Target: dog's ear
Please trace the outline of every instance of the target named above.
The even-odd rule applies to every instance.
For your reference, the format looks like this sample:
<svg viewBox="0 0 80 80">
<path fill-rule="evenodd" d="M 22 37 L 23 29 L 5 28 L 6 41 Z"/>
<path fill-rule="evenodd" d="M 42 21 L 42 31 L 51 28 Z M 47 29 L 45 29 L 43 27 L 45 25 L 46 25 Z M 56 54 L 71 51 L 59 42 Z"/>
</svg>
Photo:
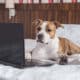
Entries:
<svg viewBox="0 0 80 80">
<path fill-rule="evenodd" d="M 64 27 L 60 22 L 56 21 L 52 22 L 55 24 L 56 28 L 56 29 L 60 27 L 64 28 Z"/>
<path fill-rule="evenodd" d="M 37 20 L 33 20 L 32 24 L 33 26 L 37 26 L 41 24 L 43 21 L 44 20 L 39 19 L 35 19 Z"/>
</svg>

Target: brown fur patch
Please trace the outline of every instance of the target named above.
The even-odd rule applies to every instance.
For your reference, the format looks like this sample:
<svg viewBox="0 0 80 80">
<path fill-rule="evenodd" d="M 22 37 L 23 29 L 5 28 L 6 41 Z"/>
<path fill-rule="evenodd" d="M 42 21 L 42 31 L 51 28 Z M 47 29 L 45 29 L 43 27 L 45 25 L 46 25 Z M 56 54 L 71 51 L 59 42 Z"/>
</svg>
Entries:
<svg viewBox="0 0 80 80">
<path fill-rule="evenodd" d="M 75 44 L 67 39 L 65 38 L 63 38 L 59 37 L 60 42 L 59 45 L 59 53 L 61 53 L 61 55 L 71 55 L 76 53 L 80 53 L 80 47 Z"/>
<path fill-rule="evenodd" d="M 40 19 L 37 19 L 32 22 L 32 26 L 38 27 L 37 26 L 39 25 L 44 21 Z"/>
<path fill-rule="evenodd" d="M 55 24 L 56 28 L 56 29 L 60 27 L 64 28 L 62 24 L 60 22 L 56 21 L 52 22 Z"/>
<path fill-rule="evenodd" d="M 56 27 L 52 22 L 48 22 L 46 29 L 47 33 L 49 34 L 51 38 L 54 38 L 56 31 Z"/>
</svg>

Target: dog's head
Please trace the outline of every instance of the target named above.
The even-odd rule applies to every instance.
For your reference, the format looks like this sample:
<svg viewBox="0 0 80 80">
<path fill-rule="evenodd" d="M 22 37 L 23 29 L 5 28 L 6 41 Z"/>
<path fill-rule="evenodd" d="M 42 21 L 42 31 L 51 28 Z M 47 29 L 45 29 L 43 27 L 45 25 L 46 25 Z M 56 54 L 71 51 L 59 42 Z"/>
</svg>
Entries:
<svg viewBox="0 0 80 80">
<path fill-rule="evenodd" d="M 38 19 L 36 21 L 35 19 L 32 23 L 36 28 L 36 37 L 37 41 L 43 43 L 47 43 L 52 39 L 54 38 L 56 33 L 56 29 L 60 27 L 64 27 L 59 23 L 61 22 L 55 21 L 45 21 Z"/>
</svg>

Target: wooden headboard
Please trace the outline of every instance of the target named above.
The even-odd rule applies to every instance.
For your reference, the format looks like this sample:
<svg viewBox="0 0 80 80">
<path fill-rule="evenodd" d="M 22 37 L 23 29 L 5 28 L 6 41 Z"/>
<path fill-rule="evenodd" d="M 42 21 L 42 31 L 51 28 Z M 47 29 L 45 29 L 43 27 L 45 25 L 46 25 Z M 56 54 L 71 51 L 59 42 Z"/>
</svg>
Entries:
<svg viewBox="0 0 80 80">
<path fill-rule="evenodd" d="M 39 17 L 39 19 L 48 20 L 54 21 L 55 20 L 59 21 L 64 24 L 79 24 L 80 22 L 80 3 L 74 3 L 76 4 L 72 3 L 62 3 L 58 4 L 24 4 L 20 5 L 16 4 L 15 6 L 16 12 L 16 16 L 14 17 L 10 20 L 9 21 L 8 9 L 5 9 L 5 5 L 0 5 L 0 22 L 4 22 L 7 23 L 5 22 L 9 23 L 7 22 L 12 23 L 23 23 L 24 27 L 24 37 L 27 38 L 34 38 L 35 36 L 35 29 L 36 28 L 32 27 L 31 23 L 34 19 L 38 19 Z"/>
</svg>

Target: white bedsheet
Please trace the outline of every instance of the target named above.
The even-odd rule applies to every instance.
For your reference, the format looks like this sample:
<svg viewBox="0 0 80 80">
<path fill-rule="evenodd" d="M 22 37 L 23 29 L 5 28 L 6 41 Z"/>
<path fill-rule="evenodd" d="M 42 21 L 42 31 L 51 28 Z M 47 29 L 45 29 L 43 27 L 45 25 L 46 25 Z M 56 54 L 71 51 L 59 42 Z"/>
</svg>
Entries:
<svg viewBox="0 0 80 80">
<path fill-rule="evenodd" d="M 32 67 L 28 68 L 20 69 L 9 66 L 7 66 L 0 64 L 0 80 L 80 80 L 80 65 L 61 65 L 63 66 L 56 64 L 52 65 L 54 66 L 44 67 L 39 67 L 35 66 L 37 67 Z M 56 33 L 60 36 L 64 36 L 68 38 L 79 45 L 80 43 L 80 25 L 63 25 L 66 27 L 63 29 L 58 29 L 58 33 Z M 34 40 L 29 39 L 25 39 L 25 53 L 27 50 L 30 51 L 36 46 L 36 41 Z M 74 58 L 79 60 L 79 57 L 75 57 L 74 55 Z M 72 59 L 71 57 L 70 61 Z"/>
</svg>

